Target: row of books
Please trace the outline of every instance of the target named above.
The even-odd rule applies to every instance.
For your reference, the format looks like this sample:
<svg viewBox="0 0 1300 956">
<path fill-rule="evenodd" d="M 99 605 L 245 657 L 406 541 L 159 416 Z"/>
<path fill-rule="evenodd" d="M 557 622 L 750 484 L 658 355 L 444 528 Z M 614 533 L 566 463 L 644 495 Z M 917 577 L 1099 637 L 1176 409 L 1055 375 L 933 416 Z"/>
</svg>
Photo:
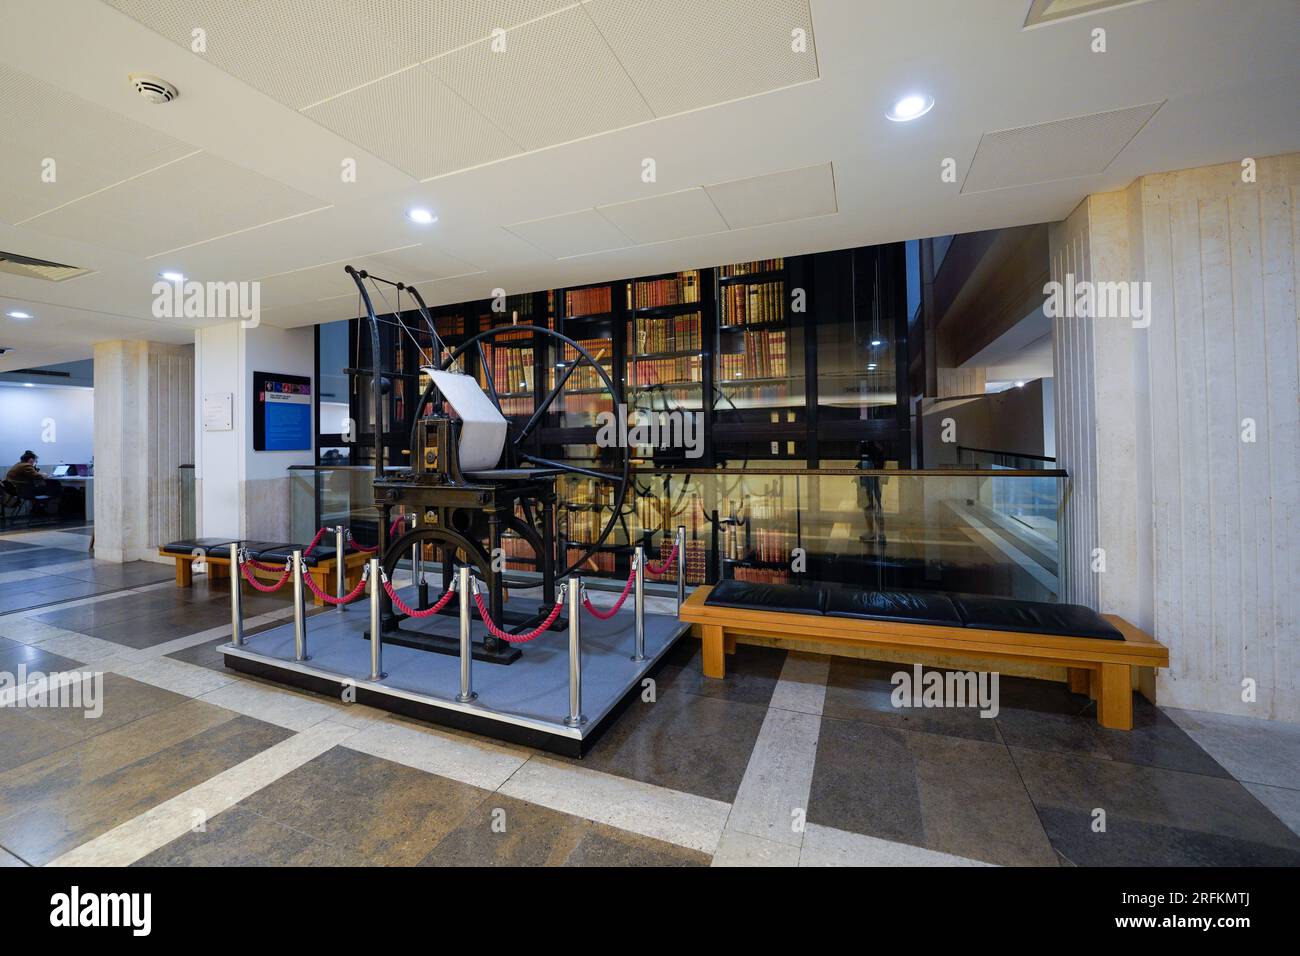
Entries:
<svg viewBox="0 0 1300 956">
<path fill-rule="evenodd" d="M 613 574 L 615 565 L 615 554 L 608 552 L 596 552 L 590 556 L 579 571 L 587 573 Z M 567 563 L 571 564 L 581 557 L 585 549 L 577 547 L 570 547 L 567 551 Z"/>
<path fill-rule="evenodd" d="M 729 277 L 776 271 L 784 269 L 784 261 L 782 257 L 773 259 L 763 259 L 721 266 L 719 274 L 723 277 Z"/>
<path fill-rule="evenodd" d="M 633 283 L 634 292 L 632 305 L 636 309 L 669 306 L 700 301 L 700 275 L 698 271 L 689 271 L 675 276 Z"/>
<path fill-rule="evenodd" d="M 699 355 L 668 359 L 639 360 L 629 363 L 628 385 L 632 387 L 644 387 L 654 385 L 702 381 L 702 360 Z"/>
<path fill-rule="evenodd" d="M 752 284 L 740 283 L 725 286 L 721 293 L 722 321 L 723 326 L 736 326 L 780 321 L 785 317 L 784 302 L 785 284 L 782 280 Z"/>
<path fill-rule="evenodd" d="M 791 561 L 792 553 L 798 542 L 797 536 L 793 531 L 768 528 L 752 527 L 750 534 L 750 542 L 753 548 L 749 559 L 764 562 L 786 563 Z"/>
<path fill-rule="evenodd" d="M 735 379 L 770 378 L 782 378 L 788 375 L 787 333 L 783 330 L 746 332 L 744 336 L 744 348 L 742 352 L 722 353 L 718 357 L 719 384 L 725 384 Z"/>
<path fill-rule="evenodd" d="M 501 544 L 506 560 L 506 568 L 514 570 L 536 570 L 535 561 L 535 555 L 531 546 L 526 540 L 516 535 L 507 533 L 502 535 Z"/>
<path fill-rule="evenodd" d="M 691 585 L 702 584 L 705 580 L 707 564 L 707 550 L 705 540 L 687 538 L 685 552 L 686 563 L 685 570 L 686 582 Z M 665 569 L 662 573 L 656 574 L 648 568 L 645 576 L 647 581 L 677 581 L 676 558 L 673 565 Z M 660 543 L 657 557 L 650 557 L 655 564 L 662 564 L 670 555 L 673 545 L 673 534 L 669 532 Z"/>
<path fill-rule="evenodd" d="M 498 393 L 532 391 L 534 379 L 533 349 L 492 349 L 491 356 L 493 381 Z"/>
<path fill-rule="evenodd" d="M 702 348 L 702 325 L 699 313 L 658 318 L 640 318 L 628 324 L 628 341 L 638 354 L 697 351 Z"/>
<path fill-rule="evenodd" d="M 576 317 L 607 313 L 611 311 L 611 290 L 609 286 L 599 286 L 590 288 L 571 290 L 566 290 L 566 307 L 565 314 L 570 317 Z"/>
<path fill-rule="evenodd" d="M 752 583 L 775 584 L 787 584 L 791 582 L 791 571 L 780 569 L 738 567 L 732 568 L 732 573 L 735 580 Z"/>
</svg>

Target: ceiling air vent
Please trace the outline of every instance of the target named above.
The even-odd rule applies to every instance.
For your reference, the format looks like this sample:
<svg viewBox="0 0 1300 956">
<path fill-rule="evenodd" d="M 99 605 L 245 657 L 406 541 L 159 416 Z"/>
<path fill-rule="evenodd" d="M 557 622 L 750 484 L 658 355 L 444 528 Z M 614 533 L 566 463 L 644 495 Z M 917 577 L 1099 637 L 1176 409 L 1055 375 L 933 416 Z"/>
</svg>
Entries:
<svg viewBox="0 0 1300 956">
<path fill-rule="evenodd" d="M 7 252 L 0 251 L 0 272 L 49 281 L 59 282 L 90 273 L 92 270 Z"/>
</svg>

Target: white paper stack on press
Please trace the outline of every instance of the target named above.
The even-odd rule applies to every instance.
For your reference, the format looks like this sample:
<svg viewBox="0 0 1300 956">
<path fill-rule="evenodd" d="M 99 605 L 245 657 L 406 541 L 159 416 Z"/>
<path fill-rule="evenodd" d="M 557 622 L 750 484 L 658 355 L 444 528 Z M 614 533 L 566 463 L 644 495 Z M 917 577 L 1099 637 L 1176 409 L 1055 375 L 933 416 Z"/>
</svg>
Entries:
<svg viewBox="0 0 1300 956">
<path fill-rule="evenodd" d="M 469 375 L 425 367 L 422 371 L 429 375 L 448 404 L 462 422 L 459 450 L 460 467 L 463 472 L 496 469 L 500 463 L 507 432 L 507 422 L 475 379 Z"/>
</svg>

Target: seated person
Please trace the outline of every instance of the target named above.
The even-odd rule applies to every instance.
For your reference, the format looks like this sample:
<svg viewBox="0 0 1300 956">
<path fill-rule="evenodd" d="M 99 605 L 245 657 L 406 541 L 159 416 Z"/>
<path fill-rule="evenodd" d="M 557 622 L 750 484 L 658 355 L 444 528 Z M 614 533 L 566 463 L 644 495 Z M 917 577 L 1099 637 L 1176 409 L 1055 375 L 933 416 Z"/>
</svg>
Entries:
<svg viewBox="0 0 1300 956">
<path fill-rule="evenodd" d="M 48 495 L 53 500 L 46 503 L 46 509 L 58 506 L 54 503 L 62 494 L 62 487 L 59 482 L 44 475 L 37 467 L 38 456 L 30 449 L 22 454 L 19 461 L 9 468 L 5 478 L 21 491 L 29 489 L 33 492 Z"/>
</svg>

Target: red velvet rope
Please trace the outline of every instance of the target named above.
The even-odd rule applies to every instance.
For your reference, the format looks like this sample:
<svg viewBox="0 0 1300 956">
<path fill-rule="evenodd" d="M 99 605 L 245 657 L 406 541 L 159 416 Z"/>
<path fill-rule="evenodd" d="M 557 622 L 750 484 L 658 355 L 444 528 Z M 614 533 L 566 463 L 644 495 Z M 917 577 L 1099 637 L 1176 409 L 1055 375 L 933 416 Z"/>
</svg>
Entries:
<svg viewBox="0 0 1300 956">
<path fill-rule="evenodd" d="M 398 596 L 390 581 L 385 578 L 383 582 L 383 586 L 394 606 L 402 613 L 410 617 L 423 618 L 439 613 L 447 604 L 455 592 L 451 589 L 447 590 L 435 604 L 423 610 L 415 610 L 404 603 Z"/>
<path fill-rule="evenodd" d="M 378 545 L 372 546 L 366 546 L 362 545 L 352 538 L 350 529 L 348 535 L 355 549 L 364 553 L 375 553 L 378 549 Z M 388 535 L 391 539 L 399 528 L 404 528 L 405 516 L 399 515 L 390 526 Z"/>
<path fill-rule="evenodd" d="M 285 570 L 286 565 L 276 565 L 268 564 L 249 558 L 245 558 L 242 563 L 247 566 L 250 566 L 257 570 L 273 573 L 277 573 Z"/>
<path fill-rule="evenodd" d="M 595 607 L 584 594 L 582 604 L 588 612 L 599 619 L 606 620 L 612 618 L 621 608 L 632 589 L 635 579 L 635 567 L 631 573 L 620 596 L 608 611 L 602 611 Z"/>
<path fill-rule="evenodd" d="M 350 603 L 356 600 L 364 591 L 366 587 L 366 580 L 364 575 L 353 590 L 341 598 L 330 595 L 319 588 L 314 579 L 304 567 L 304 581 L 316 597 L 325 603 L 336 606 Z"/>
<path fill-rule="evenodd" d="M 307 547 L 302 552 L 304 556 L 310 555 L 323 536 L 327 528 L 322 527 L 317 532 L 315 536 Z"/>
<path fill-rule="evenodd" d="M 646 560 L 646 569 L 650 572 L 657 575 L 667 572 L 672 566 L 678 550 L 678 546 L 675 539 L 674 544 L 667 558 L 658 566 Z"/>
<path fill-rule="evenodd" d="M 548 630 L 558 617 L 562 609 L 563 601 L 557 601 L 549 615 L 537 628 L 526 634 L 511 634 L 500 629 L 491 619 L 480 594 L 476 592 L 474 598 L 481 617 L 487 629 L 493 636 L 512 644 L 524 643 L 532 641 Z"/>
<path fill-rule="evenodd" d="M 291 568 L 287 567 L 284 568 L 277 583 L 273 585 L 265 585 L 258 581 L 250 568 L 248 563 L 241 563 L 241 572 L 245 580 L 255 588 L 256 590 L 267 593 L 276 591 L 283 586 L 289 579 L 291 572 Z"/>
</svg>

